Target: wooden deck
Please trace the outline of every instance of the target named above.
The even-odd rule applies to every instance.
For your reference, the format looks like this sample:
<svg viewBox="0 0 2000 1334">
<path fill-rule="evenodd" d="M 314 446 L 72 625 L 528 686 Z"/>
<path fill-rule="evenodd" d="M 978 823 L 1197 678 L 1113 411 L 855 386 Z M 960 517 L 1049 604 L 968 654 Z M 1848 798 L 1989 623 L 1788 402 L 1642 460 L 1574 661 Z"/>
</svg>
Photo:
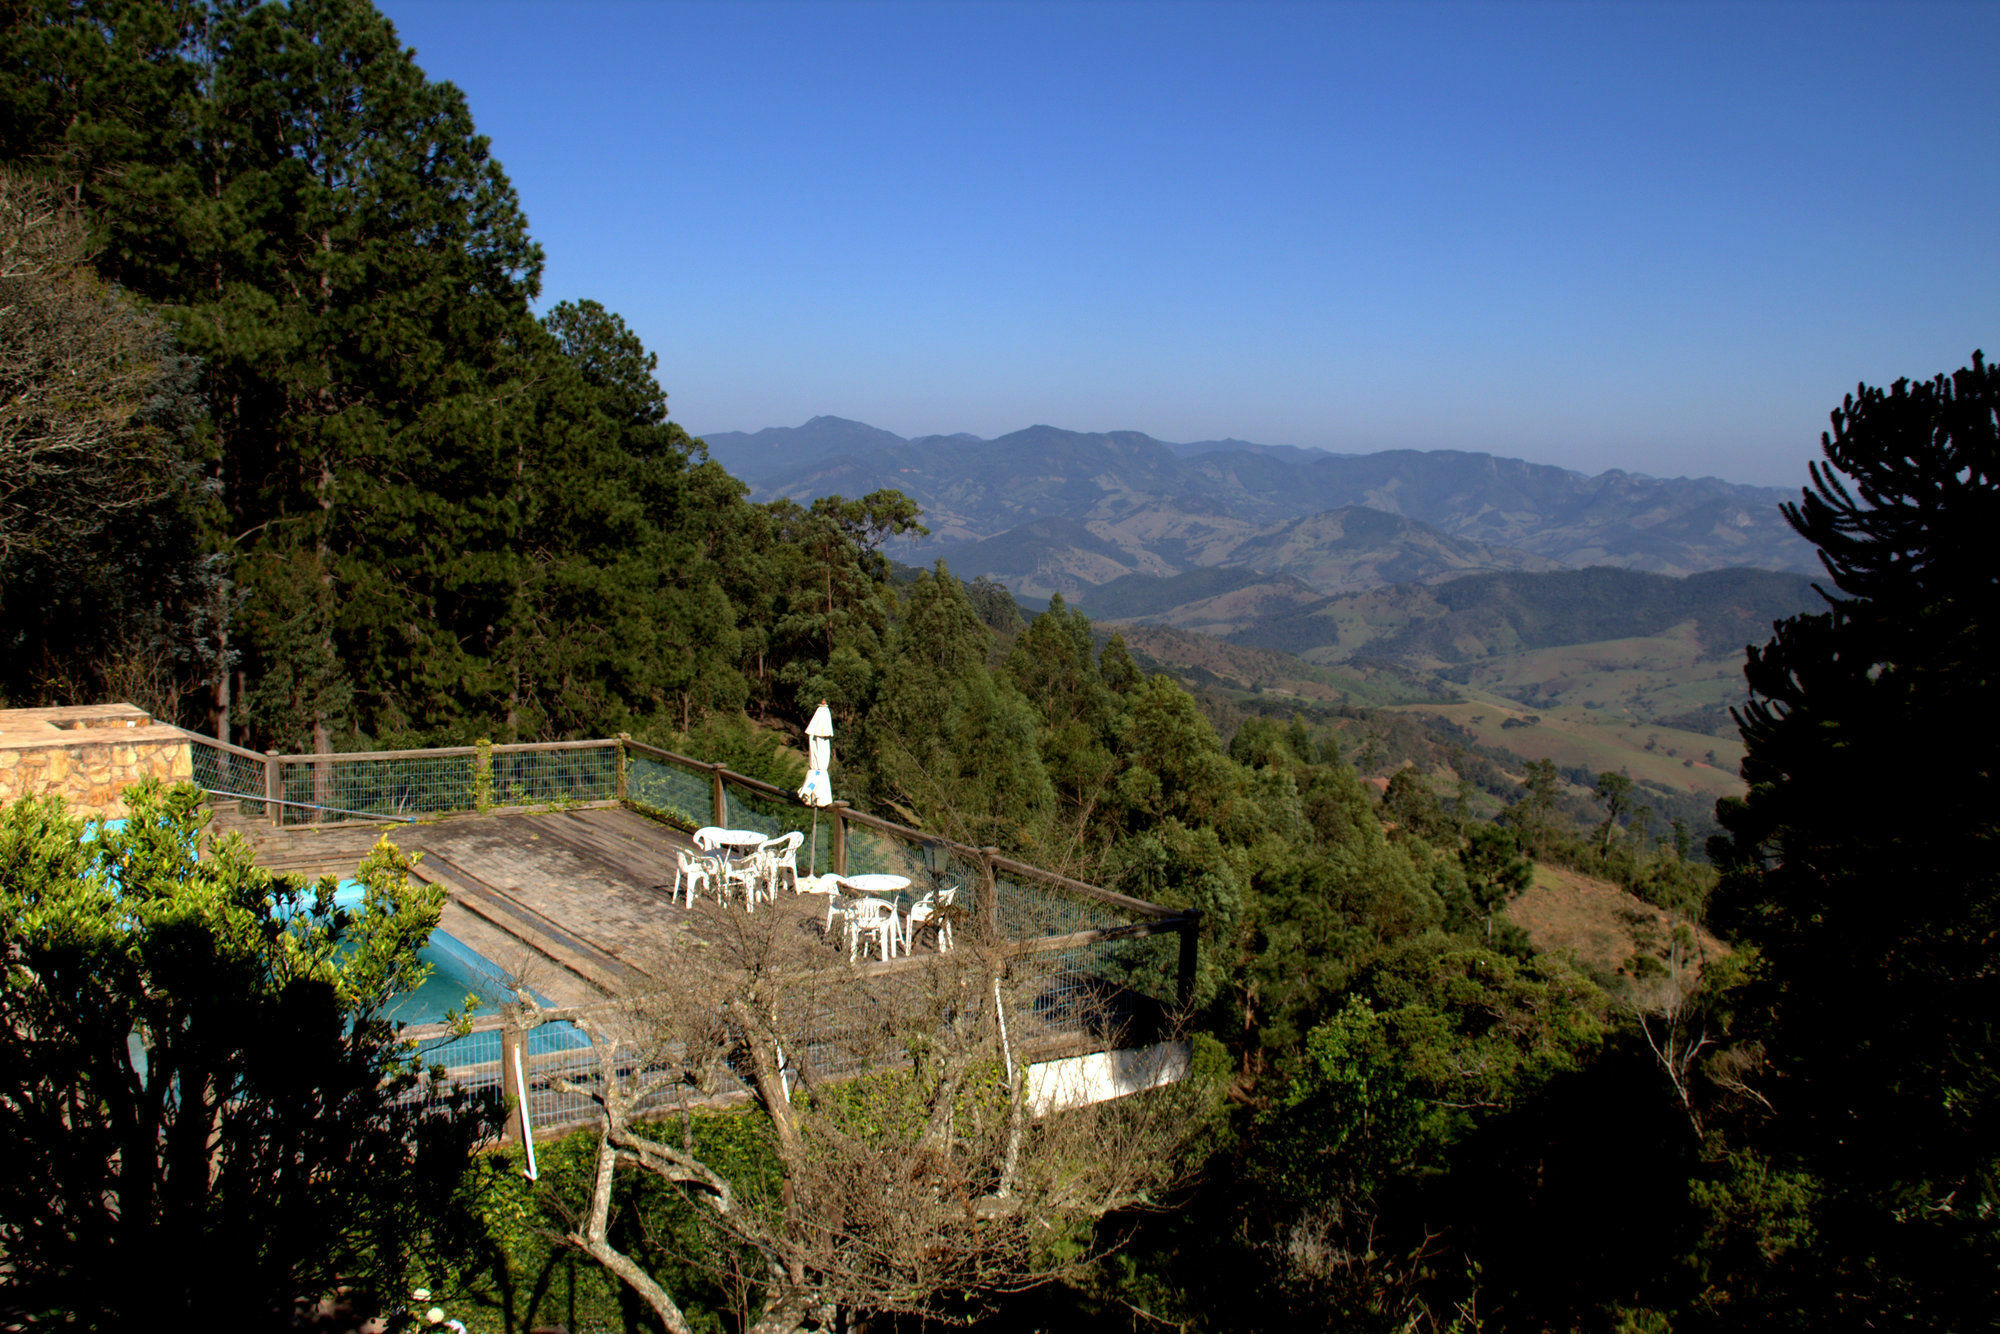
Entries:
<svg viewBox="0 0 2000 1334">
<path fill-rule="evenodd" d="M 260 865 L 274 871 L 307 876 L 349 877 L 379 838 L 385 837 L 418 859 L 414 876 L 449 891 L 439 927 L 560 1006 L 578 1005 L 649 987 L 648 961 L 666 956 L 680 940 L 700 936 L 713 918 L 699 906 L 693 911 L 669 901 L 678 853 L 693 846 L 687 835 L 620 806 L 457 816 L 411 824 L 362 823 L 286 829 L 219 819 L 218 826 L 240 832 L 251 842 Z M 759 907 L 792 918 L 801 932 L 819 932 L 825 920 L 825 898 L 780 892 L 776 904 Z"/>
</svg>

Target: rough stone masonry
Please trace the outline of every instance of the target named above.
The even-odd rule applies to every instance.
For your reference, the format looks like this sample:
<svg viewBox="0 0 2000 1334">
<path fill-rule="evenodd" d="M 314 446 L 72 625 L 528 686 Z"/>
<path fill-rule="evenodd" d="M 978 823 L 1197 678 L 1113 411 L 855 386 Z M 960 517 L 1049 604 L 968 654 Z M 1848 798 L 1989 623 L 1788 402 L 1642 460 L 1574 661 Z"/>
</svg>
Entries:
<svg viewBox="0 0 2000 1334">
<path fill-rule="evenodd" d="M 173 783 L 192 779 L 191 752 L 186 734 L 174 727 L 155 723 L 147 713 L 127 703 L 57 708 L 0 710 L 0 806 L 27 796 L 61 795 L 72 812 L 108 819 L 125 819 L 124 790 L 147 776 Z"/>
</svg>

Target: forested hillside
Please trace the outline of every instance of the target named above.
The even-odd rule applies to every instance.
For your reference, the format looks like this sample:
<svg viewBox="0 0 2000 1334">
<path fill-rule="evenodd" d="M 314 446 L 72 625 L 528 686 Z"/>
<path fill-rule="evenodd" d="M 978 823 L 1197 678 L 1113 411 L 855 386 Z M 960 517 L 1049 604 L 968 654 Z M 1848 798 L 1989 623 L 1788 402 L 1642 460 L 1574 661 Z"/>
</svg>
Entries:
<svg viewBox="0 0 2000 1334">
<path fill-rule="evenodd" d="M 122 696 L 230 740 L 285 750 L 691 728 L 747 707 L 793 711 L 824 694 L 850 707 L 855 675 L 839 658 L 872 649 L 886 620 L 881 539 L 912 529 L 916 512 L 897 497 L 758 506 L 669 417 L 653 359 L 612 311 L 587 300 L 532 314 L 542 260 L 513 191 L 454 88 L 428 80 L 369 5 L 331 1 L 283 7 L 126 4 L 18 6 L 0 56 L 6 252 L 34 256 L 15 281 L 46 318 L 10 324 L 6 337 L 24 366 L 48 365 L 85 317 L 124 321 L 105 359 L 126 378 L 100 391 L 121 429 L 92 443 L 93 459 L 143 457 L 144 486 L 85 488 L 43 420 L 25 422 L 23 488 L 8 493 L 9 540 L 0 546 L 0 689 L 12 703 Z M 72 520 L 23 528 L 17 516 L 61 508 Z"/>
<path fill-rule="evenodd" d="M 182 1218 L 175 1251 L 255 1273 L 257 1301 L 230 1322 L 279 1326 L 336 1289 L 431 1294 L 479 1330 L 654 1328 L 632 1292 L 675 1285 L 695 1330 L 821 1332 L 899 1318 L 1001 1329 L 1685 1330 L 1991 1327 L 1999 1181 L 1991 682 L 2000 379 L 1984 366 L 1849 399 L 1789 534 L 1738 522 L 1740 493 L 1566 474 L 1477 455 L 1347 462 L 1233 448 L 1184 460 L 1149 438 L 1041 432 L 1016 451 L 928 441 L 908 476 L 930 488 L 959 448 L 987 469 L 957 500 L 914 499 L 848 450 L 906 449 L 852 425 L 763 504 L 670 418 L 655 359 L 607 304 L 534 305 L 542 260 L 519 201 L 456 89 L 428 78 L 367 0 L 20 0 L 0 14 L 0 703 L 123 698 L 250 746 L 289 749 L 634 732 L 794 783 L 801 724 L 821 697 L 835 709 L 839 795 L 921 827 L 1200 915 L 1199 965 L 1182 1014 L 1201 1106 L 1178 1113 L 1190 1170 L 1035 1237 L 1033 1270 L 953 1268 L 867 1303 L 773 1306 L 787 1284 L 689 1214 L 693 1197 L 789 1212 L 768 1148 L 785 1124 L 756 1111 L 682 1116 L 596 1154 L 598 1174 L 648 1153 L 679 1171 L 616 1196 L 624 1269 L 585 1233 L 589 1153 L 552 1145 L 544 1177 L 439 1137 L 445 1163 L 383 1201 L 349 1191 L 334 1274 L 289 1141 L 217 1174 L 207 1113 L 181 1124 L 170 1200 L 136 1201 L 118 1244 Z M 1791 577 L 1729 569 L 1684 582 L 1614 570 L 1495 573 L 1324 604 L 1290 583 L 1180 574 L 1174 592 L 1248 624 L 1289 605 L 1285 646 L 1401 655 L 1362 674 L 1166 630 L 1105 637 L 1059 596 L 1031 617 L 994 581 L 893 569 L 884 546 L 933 532 L 971 541 L 975 511 L 1130 555 L 1151 524 L 1141 480 L 1171 476 L 1189 504 L 1256 473 L 1311 508 L 1256 517 L 1269 539 L 1328 513 L 1358 542 L 1430 522 L 1494 479 L 1562 518 L 1565 547 L 1678 570 L 1692 549 L 1821 550 L 1838 603 L 1820 610 Z M 107 855 L 148 873 L 144 952 L 178 981 L 96 1025 L 114 1053 L 146 1023 L 174 1036 L 190 959 L 223 935 L 311 957 L 296 978 L 251 961 L 237 990 L 311 1002 L 315 1039 L 336 1056 L 375 1044 L 344 1098 L 377 1096 L 394 1032 L 347 1025 L 355 984 L 331 887 L 300 917 L 238 847 L 190 872 L 199 793 L 180 789 L 175 822 L 85 852 L 80 826 L 25 802 L 0 821 L 0 1040 L 62 1031 L 76 941 L 47 933 L 49 903 L 121 906 Z M 1725 800 L 1706 865 L 1658 773 L 1584 762 L 1596 738 L 1548 719 L 1579 759 L 1490 744 L 1546 725 L 1497 689 L 1536 690 L 1631 732 L 1672 693 L 1639 658 L 1667 642 L 1735 692 L 1734 642 L 1776 634 L 1749 656 L 1742 799 Z M 92 1107 L 0 1094 L 13 1152 L 0 1170 L 0 1323 L 117 1324 L 80 1276 L 107 1252 L 66 1220 L 102 1216 L 111 1184 L 62 1171 Z M 993 1111 L 968 1084 L 929 1122 L 868 1094 L 790 1085 L 772 1065 L 779 1098 L 846 1099 L 847 1126 L 922 1180 L 925 1150 Z M 1584 930 L 1529 893 L 1538 872 L 1622 927 L 1584 953 L 1544 948 L 1507 911 L 1519 901 L 1544 944 Z M 93 928 L 98 992 L 152 986 L 117 930 Z M 953 1229 L 1007 1217 L 1009 1167 L 953 1198 Z M 894 1033 L 910 1085 L 932 1078 L 926 1044 L 966 1003 L 943 987 L 931 1030 Z M 1620 693 L 1593 699 L 1560 661 L 1583 637 L 1640 665 L 1597 663 Z M 904 1201 L 887 1178 L 850 1183 L 871 1236 L 890 1236 Z M 1517 536 L 1526 520 L 1500 513 L 1453 528 L 1441 551 Z M 1642 749 L 1668 778 L 1715 765 L 1669 735 Z M 240 1199 L 285 1204 L 287 1269 Z M 1073 468 L 1089 466 L 1119 515 L 1074 513 Z M 1151 665 L 1194 653 L 1219 689 L 1198 695 Z M 427 924 L 409 907 L 403 967 L 373 990 L 409 984 Z M 1675 512 L 1646 531 L 1605 517 L 1666 494 Z M 1107 582 L 1104 605 L 1144 616 L 1149 585 Z M 225 1088 L 198 1049 L 176 1099 Z M 215 1133 L 235 1134 L 242 1104 L 214 1091 Z M 121 1054 L 80 1086 L 125 1089 Z M 157 1118 L 110 1151 L 145 1157 Z M 979 1077 L 1002 1089 L 1017 1078 L 1008 1054 Z M 1018 1118 L 1002 1141 L 1055 1136 Z"/>
</svg>

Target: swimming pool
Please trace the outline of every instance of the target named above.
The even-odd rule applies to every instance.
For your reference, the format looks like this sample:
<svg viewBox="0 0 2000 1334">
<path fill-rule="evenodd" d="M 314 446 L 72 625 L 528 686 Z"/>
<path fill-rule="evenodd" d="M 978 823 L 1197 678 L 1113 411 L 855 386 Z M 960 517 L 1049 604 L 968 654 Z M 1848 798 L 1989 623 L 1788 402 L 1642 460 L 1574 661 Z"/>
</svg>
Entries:
<svg viewBox="0 0 2000 1334">
<path fill-rule="evenodd" d="M 513 999 L 511 980 L 499 965 L 442 929 L 436 929 L 419 953 L 419 960 L 430 968 L 429 974 L 418 987 L 395 997 L 385 1013 L 391 1021 L 412 1026 L 443 1024 L 452 1012 L 491 1015 Z M 425 1063 L 452 1067 L 500 1060 L 499 1033 L 488 1027 L 461 1037 L 423 1040 L 420 1047 Z M 572 1024 L 563 1022 L 538 1026 L 528 1034 L 527 1050 L 530 1055 L 589 1046 L 588 1038 Z M 337 882 L 335 904 L 358 914 L 366 892 L 360 881 L 350 878 Z M 88 821 L 83 836 L 85 842 L 98 838 L 100 830 L 118 831 L 127 823 L 122 819 Z M 539 1004 L 550 1005 L 548 998 L 530 988 L 530 993 Z M 143 1054 L 135 1048 L 135 1060 L 143 1070 Z M 467 997 L 478 997 L 477 1004 L 469 1007 Z"/>
<path fill-rule="evenodd" d="M 409 1025 L 444 1024 L 452 1011 L 467 1012 L 468 995 L 479 998 L 473 1016 L 488 1015 L 513 999 L 511 980 L 499 965 L 442 929 L 436 929 L 419 953 L 419 960 L 430 967 L 430 974 L 416 989 L 398 995 L 385 1013 L 390 1020 Z M 488 1029 L 458 1038 L 425 1041 L 422 1046 L 425 1061 L 450 1066 L 499 1060 L 498 1034 Z M 531 1054 L 588 1046 L 588 1038 L 567 1022 L 541 1025 L 528 1034 L 527 1051 Z M 358 912 L 365 892 L 359 881 L 341 880 L 334 897 L 337 905 Z M 541 1005 L 551 1004 L 545 996 L 530 988 L 530 995 Z"/>
</svg>

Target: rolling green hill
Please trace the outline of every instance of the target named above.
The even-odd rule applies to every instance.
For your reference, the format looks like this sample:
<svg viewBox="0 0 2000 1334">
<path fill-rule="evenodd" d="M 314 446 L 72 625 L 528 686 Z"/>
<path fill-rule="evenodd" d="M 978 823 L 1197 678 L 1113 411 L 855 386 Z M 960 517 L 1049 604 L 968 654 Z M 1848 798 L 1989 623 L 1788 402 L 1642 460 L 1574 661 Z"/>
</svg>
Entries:
<svg viewBox="0 0 2000 1334">
<path fill-rule="evenodd" d="M 1524 651 L 1661 634 L 1684 622 L 1693 622 L 1701 656 L 1734 655 L 1747 643 L 1767 638 L 1773 620 L 1819 606 L 1811 580 L 1802 575 L 1750 569 L 1727 569 L 1678 578 L 1607 566 L 1581 570 L 1476 574 L 1439 584 L 1405 585 L 1334 598 L 1236 632 L 1231 638 L 1247 645 L 1300 654 L 1315 661 L 1338 662 L 1362 652 L 1434 669 Z"/>
</svg>

